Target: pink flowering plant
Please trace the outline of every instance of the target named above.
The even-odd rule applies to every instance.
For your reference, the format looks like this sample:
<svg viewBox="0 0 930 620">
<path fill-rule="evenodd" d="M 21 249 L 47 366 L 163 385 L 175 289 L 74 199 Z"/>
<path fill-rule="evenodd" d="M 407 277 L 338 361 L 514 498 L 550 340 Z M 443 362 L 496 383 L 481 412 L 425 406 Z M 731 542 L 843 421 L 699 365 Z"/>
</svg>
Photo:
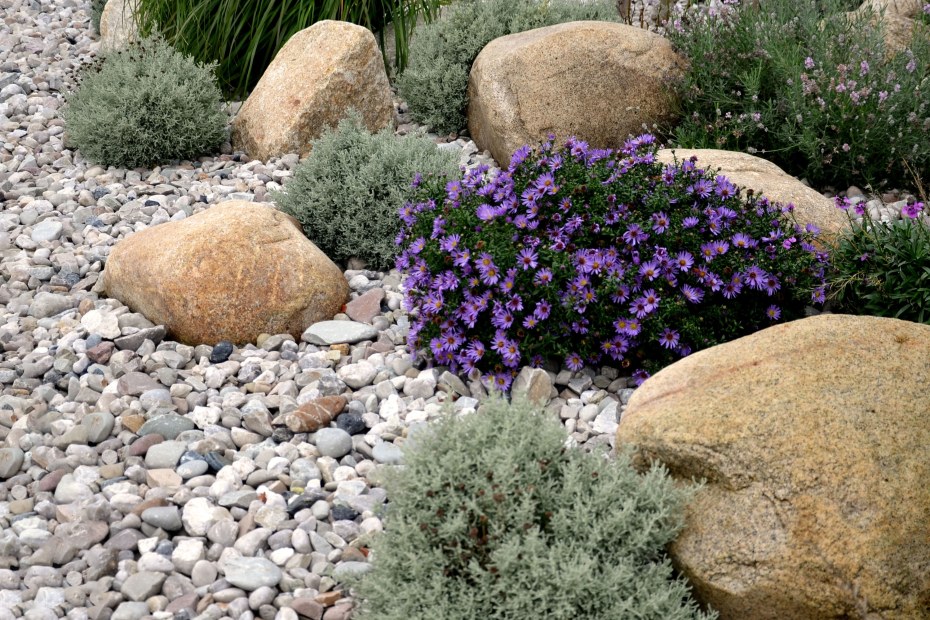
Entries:
<svg viewBox="0 0 930 620">
<path fill-rule="evenodd" d="M 908 180 L 908 167 L 925 171 L 930 164 L 930 26 L 917 22 L 910 40 L 890 44 L 884 35 L 885 22 L 866 5 L 853 14 L 860 1 L 837 0 L 742 2 L 729 0 L 717 10 L 692 11 L 673 21 L 668 34 L 676 48 L 692 61 L 680 86 L 682 122 L 672 130 L 674 141 L 682 147 L 717 148 L 747 152 L 771 160 L 791 174 L 817 185 L 901 185 Z"/>
<path fill-rule="evenodd" d="M 691 352 L 724 342 L 778 322 L 801 317 L 807 304 L 824 301 L 825 256 L 811 245 L 818 232 L 814 226 L 800 227 L 793 221 L 791 205 L 783 206 L 759 196 L 744 197 L 729 179 L 700 168 L 694 158 L 666 166 L 656 161 L 654 136 L 644 135 L 628 141 L 620 152 L 593 149 L 572 138 L 559 150 L 550 141 L 534 153 L 526 146 L 515 152 L 508 168 L 493 177 L 480 167 L 443 186 L 417 178 L 418 198 L 402 208 L 397 268 L 406 274 L 406 307 L 412 317 L 408 341 L 412 353 L 423 348 L 434 361 L 464 374 L 477 369 L 496 387 L 506 391 L 521 366 L 560 361 L 573 371 L 597 363 L 632 368 L 638 380 Z"/>
<path fill-rule="evenodd" d="M 901 209 L 900 216 L 886 221 L 874 217 L 864 203 L 852 204 L 848 199 L 837 197 L 836 204 L 850 216 L 850 229 L 836 241 L 832 254 L 829 278 L 831 283 L 830 299 L 839 311 L 855 314 L 890 317 L 930 324 L 930 210 L 923 201 L 910 200 Z"/>
</svg>

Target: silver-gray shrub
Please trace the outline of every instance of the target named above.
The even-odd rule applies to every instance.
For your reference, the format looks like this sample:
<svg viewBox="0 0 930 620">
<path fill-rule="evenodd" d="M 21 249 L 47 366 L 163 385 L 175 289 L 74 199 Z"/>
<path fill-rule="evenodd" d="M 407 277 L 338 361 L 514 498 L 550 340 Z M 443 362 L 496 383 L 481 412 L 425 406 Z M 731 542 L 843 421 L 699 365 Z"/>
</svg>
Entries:
<svg viewBox="0 0 930 620">
<path fill-rule="evenodd" d="M 127 168 L 158 165 L 174 160 L 191 159 L 217 150 L 226 136 L 226 114 L 222 107 L 223 99 L 210 65 L 202 65 L 176 51 L 161 38 L 153 37 L 129 44 L 125 49 L 107 51 L 81 70 L 75 90 L 66 97 L 67 104 L 63 112 L 68 141 L 88 159 L 96 163 Z"/>
<path fill-rule="evenodd" d="M 717 615 L 699 611 L 684 580 L 677 578 L 662 548 L 676 536 L 683 524 L 682 511 L 694 488 L 677 488 L 663 468 L 656 465 L 640 476 L 624 454 L 614 462 L 601 453 L 565 447 L 567 433 L 549 416 L 525 404 L 508 405 L 502 400 L 491 400 L 477 413 L 460 418 L 450 415 L 414 438 L 415 448 L 406 450 L 403 468 L 385 474 L 389 502 L 384 517 L 385 531 L 372 543 L 373 570 L 355 585 L 360 601 L 359 620 L 511 620 L 529 618 L 552 620 L 583 620 L 632 618 L 661 620 L 710 619 Z"/>
<path fill-rule="evenodd" d="M 452 175 L 458 172 L 456 155 L 440 150 L 432 140 L 418 135 L 396 136 L 390 128 L 374 134 L 366 130 L 357 114 L 353 113 L 340 122 L 337 129 L 330 129 L 312 143 L 310 155 L 297 166 L 294 176 L 281 192 L 275 192 L 272 197 L 279 209 L 298 219 L 307 237 L 333 260 L 345 261 L 353 257 L 364 259 L 370 268 L 386 270 L 392 268 L 397 251 L 395 239 L 400 229 L 399 211 L 412 196 L 411 184 L 416 174 L 428 175 Z"/>
<path fill-rule="evenodd" d="M 471 66 L 480 51 L 493 40 L 506 35 L 557 24 L 579 20 L 621 21 L 614 0 L 593 0 L 583 3 L 576 0 L 462 0 L 444 8 L 441 19 L 418 28 L 411 43 L 408 66 L 397 80 L 399 93 L 407 103 L 414 119 L 442 133 L 455 132 L 465 127 L 467 100 L 466 93 Z"/>
</svg>

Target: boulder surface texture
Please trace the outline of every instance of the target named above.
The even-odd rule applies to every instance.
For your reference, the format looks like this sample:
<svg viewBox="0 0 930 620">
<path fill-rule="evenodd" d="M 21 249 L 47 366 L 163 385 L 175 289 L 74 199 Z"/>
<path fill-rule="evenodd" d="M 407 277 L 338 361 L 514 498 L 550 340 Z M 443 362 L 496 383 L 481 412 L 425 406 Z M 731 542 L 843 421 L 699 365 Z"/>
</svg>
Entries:
<svg viewBox="0 0 930 620">
<path fill-rule="evenodd" d="M 377 132 L 393 123 L 393 106 L 390 88 L 380 51 L 372 33 L 366 28 L 345 22 L 323 20 L 293 35 L 277 54 L 240 110 L 233 123 L 233 144 L 255 158 L 263 160 L 289 153 L 309 154 L 311 141 L 321 136 L 325 129 L 336 126 L 352 107 L 356 109 L 368 131 Z"/>
<path fill-rule="evenodd" d="M 99 26 L 101 47 L 105 49 L 118 49 L 139 38 L 139 34 L 135 14 L 135 0 L 108 0 L 101 14 Z"/>
<path fill-rule="evenodd" d="M 850 224 L 847 215 L 835 206 L 834 202 L 785 172 L 778 166 L 762 158 L 739 152 L 714 149 L 660 149 L 657 153 L 657 159 L 664 163 L 680 162 L 696 155 L 698 168 L 717 171 L 742 188 L 752 189 L 756 195 L 762 194 L 772 201 L 795 205 L 794 216 L 802 226 L 811 223 L 820 229 L 824 239 L 830 239 Z"/>
<path fill-rule="evenodd" d="M 694 354 L 660 371 L 635 391 L 617 431 L 617 445 L 633 445 L 636 462 L 662 461 L 676 478 L 707 480 L 687 510 L 685 528 L 669 553 L 691 581 L 697 597 L 720 612 L 722 619 L 793 620 L 856 618 L 907 619 L 930 618 L 930 410 L 930 326 L 886 318 L 822 315 L 776 326 Z"/>
<path fill-rule="evenodd" d="M 118 299 L 156 324 L 163 324 L 176 339 L 187 344 L 214 344 L 224 339 L 237 343 L 254 342 L 260 333 L 289 333 L 298 339 L 306 328 L 315 322 L 330 319 L 338 312 L 348 297 L 348 286 L 340 269 L 320 250 L 304 236 L 296 220 L 268 206 L 231 200 L 179 221 L 160 224 L 131 235 L 113 248 L 104 271 L 104 285 L 107 295 Z"/>
<path fill-rule="evenodd" d="M 560 142 L 574 135 L 596 148 L 620 147 L 629 136 L 644 133 L 643 124 L 663 123 L 672 119 L 672 103 L 665 81 L 682 75 L 686 62 L 674 52 L 669 42 L 661 36 L 633 26 L 602 22 L 582 21 L 562 24 L 505 36 L 492 41 L 480 52 L 471 69 L 468 90 L 468 128 L 479 149 L 487 149 L 501 166 L 506 167 L 513 152 L 525 144 L 538 145 L 553 133 Z"/>
</svg>

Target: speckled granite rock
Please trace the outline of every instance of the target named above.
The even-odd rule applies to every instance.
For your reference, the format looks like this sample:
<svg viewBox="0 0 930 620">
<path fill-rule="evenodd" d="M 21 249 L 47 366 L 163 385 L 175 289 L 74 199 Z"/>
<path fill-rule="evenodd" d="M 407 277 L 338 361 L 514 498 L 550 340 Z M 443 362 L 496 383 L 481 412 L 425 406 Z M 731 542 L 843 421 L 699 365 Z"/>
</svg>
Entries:
<svg viewBox="0 0 930 620">
<path fill-rule="evenodd" d="M 298 338 L 310 324 L 333 317 L 348 297 L 348 286 L 340 269 L 303 235 L 296 221 L 268 206 L 238 201 L 230 201 L 183 220 L 154 226 L 129 237 L 112 250 L 104 274 L 104 285 L 109 296 L 115 297 L 156 324 L 163 324 L 180 341 L 193 344 L 214 344 L 222 340 L 242 343 L 254 341 L 261 333 L 290 333 Z"/>
<path fill-rule="evenodd" d="M 663 37 L 634 26 L 602 22 L 580 21 L 546 27 L 500 37 L 487 45 L 476 58 L 471 70 L 468 88 L 468 129 L 479 149 L 488 149 L 501 166 L 506 167 L 514 151 L 526 144 L 540 144 L 552 132 L 560 142 L 571 136 L 588 141 L 594 148 L 619 148 L 631 133 L 642 134 L 642 125 L 667 122 L 673 118 L 673 104 L 665 94 L 664 81 L 681 75 L 686 63 Z"/>
<path fill-rule="evenodd" d="M 617 445 L 634 444 L 639 462 L 658 460 L 666 464 L 676 478 L 708 480 L 688 510 L 686 528 L 671 548 L 671 555 L 691 581 L 698 596 L 721 613 L 721 619 L 902 618 L 926 617 L 926 601 L 930 599 L 930 538 L 926 535 L 930 514 L 930 425 L 927 420 L 930 385 L 930 327 L 893 319 L 839 315 L 822 315 L 776 326 L 726 344 L 693 354 L 654 375 L 633 394 L 617 433 Z"/>
<path fill-rule="evenodd" d="M 233 142 L 252 157 L 263 160 L 288 153 L 308 154 L 312 140 L 320 136 L 326 128 L 335 126 L 351 107 L 359 113 L 365 126 L 372 132 L 391 125 L 393 118 L 393 108 L 389 84 L 374 36 L 366 28 L 345 22 L 323 20 L 293 35 L 278 53 L 242 107 L 233 124 Z"/>
</svg>

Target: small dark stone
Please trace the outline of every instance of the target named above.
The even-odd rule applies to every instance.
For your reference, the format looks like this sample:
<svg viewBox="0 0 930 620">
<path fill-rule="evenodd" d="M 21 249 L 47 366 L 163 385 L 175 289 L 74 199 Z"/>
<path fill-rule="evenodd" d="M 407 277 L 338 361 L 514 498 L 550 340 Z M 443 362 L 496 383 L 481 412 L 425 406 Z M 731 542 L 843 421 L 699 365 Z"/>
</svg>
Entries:
<svg viewBox="0 0 930 620">
<path fill-rule="evenodd" d="M 80 274 L 73 272 L 68 272 L 62 276 L 63 282 L 70 288 L 76 285 L 81 279 Z"/>
<path fill-rule="evenodd" d="M 206 460 L 204 456 L 194 451 L 187 451 L 180 456 L 179 464 L 197 460 L 200 461 Z"/>
<path fill-rule="evenodd" d="M 361 415 L 353 413 L 343 413 L 337 417 L 336 421 L 337 427 L 352 435 L 361 434 L 367 432 L 367 427 Z"/>
<path fill-rule="evenodd" d="M 174 544 L 169 540 L 162 540 L 156 545 L 155 552 L 161 555 L 170 557 L 174 550 Z"/>
<path fill-rule="evenodd" d="M 90 334 L 86 340 L 86 349 L 90 349 L 98 345 L 102 342 L 102 337 L 98 334 Z"/>
<path fill-rule="evenodd" d="M 150 200 L 146 200 L 143 204 L 143 206 L 148 207 L 152 207 L 152 206 L 156 207 L 160 206 L 158 202 L 154 200 L 148 199 Z"/>
<path fill-rule="evenodd" d="M 337 504 L 332 507 L 330 514 L 333 521 L 344 520 L 348 520 L 353 521 L 359 517 L 359 513 L 350 507 L 343 505 Z"/>
<path fill-rule="evenodd" d="M 97 187 L 92 190 L 92 195 L 95 200 L 100 200 L 104 196 L 110 194 L 110 190 L 108 188 L 100 186 L 102 187 Z"/>
<path fill-rule="evenodd" d="M 308 493 L 296 496 L 290 499 L 287 506 L 288 513 L 292 516 L 301 510 L 309 508 L 318 501 L 325 500 L 327 496 L 325 493 L 318 491 L 313 491 Z"/>
<path fill-rule="evenodd" d="M 228 341 L 220 341 L 214 346 L 209 359 L 210 363 L 217 364 L 224 362 L 228 360 L 233 351 L 233 344 Z"/>
<path fill-rule="evenodd" d="M 62 379 L 64 375 L 56 370 L 51 369 L 44 375 L 42 381 L 46 384 L 56 384 Z"/>
<path fill-rule="evenodd" d="M 285 427 L 278 427 L 273 430 L 272 439 L 276 442 L 280 443 L 284 443 L 289 441 L 293 438 L 294 434 L 291 430 Z"/>
<path fill-rule="evenodd" d="M 102 228 L 106 226 L 105 222 L 97 217 L 90 219 L 87 223 L 91 226 L 97 228 Z"/>
<path fill-rule="evenodd" d="M 215 451 L 211 451 L 205 455 L 204 459 L 212 470 L 216 472 L 220 471 L 222 468 L 231 464 L 231 462 L 222 455 Z"/>
</svg>

